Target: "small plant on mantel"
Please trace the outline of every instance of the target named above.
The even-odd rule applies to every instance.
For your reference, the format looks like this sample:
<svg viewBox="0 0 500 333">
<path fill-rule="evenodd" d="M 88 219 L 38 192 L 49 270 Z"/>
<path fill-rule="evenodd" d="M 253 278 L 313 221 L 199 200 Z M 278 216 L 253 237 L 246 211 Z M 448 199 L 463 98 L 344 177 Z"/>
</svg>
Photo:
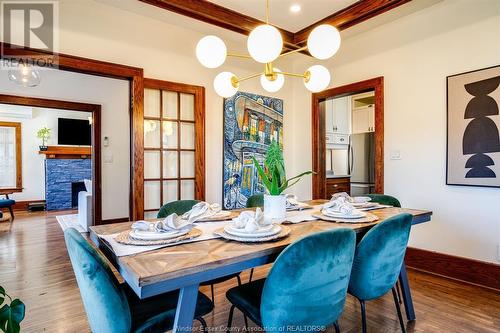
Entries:
<svg viewBox="0 0 500 333">
<path fill-rule="evenodd" d="M 42 140 L 42 145 L 40 146 L 39 147 L 41 151 L 45 151 L 47 150 L 47 146 L 45 145 L 46 141 L 46 140 L 50 139 L 51 131 L 51 129 L 46 127 L 42 127 L 44 128 L 39 129 L 37 133 L 37 137 Z"/>
<path fill-rule="evenodd" d="M 24 319 L 25 315 L 25 306 L 23 302 L 18 299 L 13 299 L 6 293 L 4 288 L 0 285 L 0 330 L 5 333 L 20 333 L 20 322 Z"/>
<path fill-rule="evenodd" d="M 313 171 L 306 171 L 294 177 L 287 179 L 285 170 L 284 161 L 281 149 L 279 145 L 276 141 L 273 141 L 268 148 L 264 162 L 264 169 L 259 163 L 255 157 L 252 157 L 253 162 L 262 181 L 267 190 L 268 194 L 264 195 L 264 214 L 271 218 L 284 218 L 286 211 L 286 197 L 281 193 L 298 182 L 304 175 L 313 174 Z"/>
</svg>

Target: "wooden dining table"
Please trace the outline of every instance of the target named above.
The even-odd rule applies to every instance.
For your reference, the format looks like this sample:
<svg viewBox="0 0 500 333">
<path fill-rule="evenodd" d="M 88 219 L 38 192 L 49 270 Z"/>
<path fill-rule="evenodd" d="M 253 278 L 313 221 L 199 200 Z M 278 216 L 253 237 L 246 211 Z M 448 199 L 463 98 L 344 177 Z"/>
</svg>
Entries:
<svg viewBox="0 0 500 333">
<path fill-rule="evenodd" d="M 413 215 L 413 225 L 430 221 L 432 211 L 391 207 L 370 211 L 379 218 L 376 222 L 366 223 L 340 223 L 317 220 L 288 225 L 291 231 L 288 237 L 275 241 L 259 243 L 244 243 L 224 240 L 219 238 L 165 247 L 160 249 L 128 256 L 116 257 L 111 248 L 99 235 L 115 234 L 130 228 L 132 222 L 119 223 L 90 227 L 90 238 L 102 251 L 115 266 L 125 281 L 141 299 L 180 289 L 174 324 L 173 332 L 182 332 L 191 330 L 196 305 L 198 290 L 201 283 L 273 262 L 280 253 L 286 246 L 303 237 L 314 233 L 337 228 L 350 228 L 361 234 L 369 230 L 372 226 L 400 213 L 409 213 Z M 403 265 L 399 277 L 402 297 L 406 312 L 407 319 L 411 321 L 416 319 L 405 265 Z M 306 203 L 316 205 L 326 202 L 326 200 L 314 200 Z"/>
</svg>

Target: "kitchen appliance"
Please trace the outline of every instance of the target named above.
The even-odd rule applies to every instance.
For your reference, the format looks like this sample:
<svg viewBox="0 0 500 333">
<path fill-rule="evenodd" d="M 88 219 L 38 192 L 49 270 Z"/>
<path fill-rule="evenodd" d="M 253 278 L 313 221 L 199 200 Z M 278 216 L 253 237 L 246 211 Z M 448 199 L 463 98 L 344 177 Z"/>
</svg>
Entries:
<svg viewBox="0 0 500 333">
<path fill-rule="evenodd" d="M 374 192 L 375 182 L 375 177 L 374 170 L 375 166 L 374 159 L 375 154 L 374 135 L 373 131 L 367 133 L 351 134 L 349 139 L 348 158 L 348 166 L 351 184 L 351 196 L 358 196 Z"/>
</svg>

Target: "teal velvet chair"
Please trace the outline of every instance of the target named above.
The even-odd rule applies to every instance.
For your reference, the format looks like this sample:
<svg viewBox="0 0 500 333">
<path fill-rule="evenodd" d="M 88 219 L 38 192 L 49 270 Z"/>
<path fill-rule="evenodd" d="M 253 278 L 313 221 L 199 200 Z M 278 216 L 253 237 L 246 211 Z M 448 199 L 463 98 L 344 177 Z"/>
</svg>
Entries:
<svg viewBox="0 0 500 333">
<path fill-rule="evenodd" d="M 339 228 L 331 230 L 312 234 L 301 239 L 288 246 L 277 258 L 266 279 L 256 280 L 238 287 L 227 290 L 226 297 L 232 304 L 230 311 L 227 329 L 231 329 L 233 313 L 236 307 L 257 324 L 270 332 L 279 332 L 296 331 L 301 327 L 312 326 L 322 329 L 333 325 L 339 331 L 337 321 L 343 310 L 355 251 L 355 232 L 346 228 Z"/>
<path fill-rule="evenodd" d="M 126 332 L 143 333 L 165 332 L 172 329 L 178 298 L 178 291 L 171 292 L 141 300 L 136 295 L 126 284 L 119 284 L 106 261 L 85 239 L 75 228 L 67 228 L 64 233 L 66 244 L 92 332 L 97 333 L 122 333 Z M 200 322 L 206 331 L 206 324 L 202 317 L 213 310 L 213 304 L 204 294 L 198 293 L 197 304 L 195 315 L 196 319 Z"/>
<path fill-rule="evenodd" d="M 365 302 L 371 300 L 381 297 L 391 290 L 393 295 L 400 324 L 402 331 L 406 332 L 395 287 L 403 263 L 409 237 L 412 220 L 412 214 L 403 213 L 390 218 L 378 224 L 368 231 L 356 247 L 356 252 L 349 284 L 348 292 L 359 300 L 361 306 L 362 320 L 362 329 L 364 333 L 368 332 L 367 331 Z"/>
<path fill-rule="evenodd" d="M 389 205 L 395 207 L 401 207 L 400 201 L 396 198 L 392 196 L 383 194 L 370 194 L 366 195 L 366 196 L 370 197 L 372 202 L 376 202 L 385 205 Z"/>
<path fill-rule="evenodd" d="M 8 194 L 5 194 L 5 199 L 0 199 L 0 209 L 3 208 L 8 208 L 9 211 L 12 219 L 13 221 L 14 219 L 13 205 L 15 205 L 16 201 L 12 199 L 9 199 L 9 198 Z"/>
<path fill-rule="evenodd" d="M 247 208 L 263 207 L 264 205 L 264 198 L 263 194 L 258 194 L 250 196 L 247 200 L 246 205 Z"/>
<path fill-rule="evenodd" d="M 166 204 L 162 206 L 157 215 L 157 218 L 164 218 L 174 213 L 181 215 L 185 213 L 190 210 L 196 204 L 200 202 L 199 200 L 178 200 Z M 215 303 L 214 290 L 214 285 L 228 280 L 233 278 L 237 278 L 238 285 L 241 285 L 241 280 L 239 274 L 235 274 L 208 281 L 201 284 L 202 285 L 210 285 L 211 289 L 211 298 L 213 303 Z"/>
</svg>

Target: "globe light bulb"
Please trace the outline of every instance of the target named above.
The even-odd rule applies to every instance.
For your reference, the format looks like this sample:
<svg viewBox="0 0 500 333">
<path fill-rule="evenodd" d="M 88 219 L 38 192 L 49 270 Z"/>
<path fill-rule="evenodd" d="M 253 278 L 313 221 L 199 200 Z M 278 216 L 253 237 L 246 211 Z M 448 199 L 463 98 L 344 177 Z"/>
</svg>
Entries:
<svg viewBox="0 0 500 333">
<path fill-rule="evenodd" d="M 224 98 L 228 98 L 232 96 L 237 92 L 239 87 L 237 83 L 233 84 L 233 82 L 238 79 L 233 73 L 229 72 L 221 72 L 215 77 L 214 82 L 214 86 L 216 93 L 220 96 Z"/>
<path fill-rule="evenodd" d="M 267 91 L 273 93 L 278 91 L 283 87 L 285 79 L 283 74 L 275 74 L 276 76 L 275 80 L 271 80 L 264 74 L 263 73 L 260 77 L 260 82 L 262 87 Z M 280 69 L 276 68 L 272 70 L 276 73 L 280 73 L 281 71 Z"/>
<path fill-rule="evenodd" d="M 17 69 L 9 70 L 8 75 L 10 81 L 14 82 L 19 85 L 26 87 L 34 87 L 40 84 L 41 80 L 41 76 L 39 71 L 28 65 L 20 64 Z"/>
<path fill-rule="evenodd" d="M 311 55 L 316 58 L 322 60 L 327 59 L 331 57 L 337 52 L 340 47 L 341 41 L 340 33 L 334 26 L 325 24 L 317 27 L 313 29 L 308 38 L 307 43 L 308 50 Z"/>
<path fill-rule="evenodd" d="M 266 25 L 261 25 L 254 29 L 248 36 L 247 45 L 248 50 L 252 58 L 256 61 L 262 63 L 268 63 L 274 61 L 281 53 L 283 46 L 283 42 L 281 34 L 278 29 L 273 26 L 265 24 Z"/>
<path fill-rule="evenodd" d="M 204 66 L 208 68 L 216 68 L 220 66 L 225 62 L 227 54 L 227 48 L 223 40 L 216 36 L 211 35 L 203 37 L 197 44 L 196 49 L 196 56 L 199 62 Z"/>
<path fill-rule="evenodd" d="M 319 65 L 313 65 L 307 69 L 306 74 L 306 78 L 304 78 L 304 83 L 307 89 L 312 92 L 319 92 L 327 88 L 330 82 L 331 77 L 328 69 L 323 66 Z"/>
</svg>

